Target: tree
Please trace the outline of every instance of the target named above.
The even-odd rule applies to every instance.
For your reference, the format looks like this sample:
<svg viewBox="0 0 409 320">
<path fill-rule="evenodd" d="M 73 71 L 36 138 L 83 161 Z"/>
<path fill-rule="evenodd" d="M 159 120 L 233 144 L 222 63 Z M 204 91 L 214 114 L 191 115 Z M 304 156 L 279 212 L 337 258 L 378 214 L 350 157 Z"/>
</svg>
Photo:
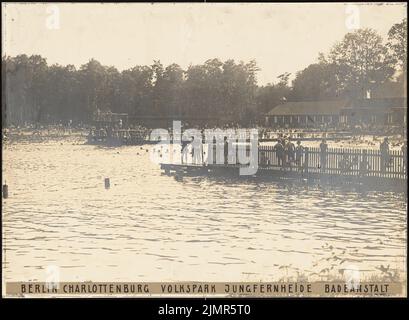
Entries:
<svg viewBox="0 0 409 320">
<path fill-rule="evenodd" d="M 387 47 L 390 49 L 393 63 L 399 68 L 406 70 L 407 60 L 407 54 L 406 50 L 407 46 L 407 20 L 406 18 L 400 23 L 394 24 L 391 28 L 388 33 L 388 40 Z"/>
<path fill-rule="evenodd" d="M 106 111 L 110 111 L 110 106 L 108 102 L 105 98 L 105 91 L 106 93 L 108 79 L 107 78 L 106 70 L 99 62 L 92 58 L 89 62 L 81 66 L 79 72 L 79 77 L 81 84 L 81 89 L 80 94 L 84 116 L 86 120 L 90 120 L 92 116 L 97 110 Z"/>
<path fill-rule="evenodd" d="M 182 92 L 184 80 L 184 72 L 180 66 L 176 64 L 171 64 L 165 68 L 163 74 L 161 92 L 161 99 L 160 114 L 176 119 L 180 117 L 182 113 Z"/>
<path fill-rule="evenodd" d="M 122 71 L 118 88 L 119 94 L 119 98 L 118 105 L 116 109 L 119 112 L 129 113 L 132 116 L 137 116 L 150 113 L 152 108 L 152 91 L 153 71 L 150 66 L 136 66 L 130 69 Z"/>
<path fill-rule="evenodd" d="M 335 74 L 336 69 L 333 64 L 329 64 L 321 60 L 319 63 L 312 64 L 303 70 L 298 72 L 297 73 L 295 78 L 292 83 L 292 91 L 289 97 L 294 100 L 315 100 L 330 99 L 339 97 L 339 93 L 337 87 L 337 80 Z"/>
<path fill-rule="evenodd" d="M 332 49 L 328 57 L 328 62 L 334 65 L 337 82 L 337 86 L 350 97 L 361 97 L 365 96 L 367 90 L 375 88 L 388 79 L 394 72 L 393 64 L 387 48 L 383 43 L 381 38 L 373 29 L 360 29 L 354 32 L 346 34 L 342 41 L 336 44 Z"/>
<path fill-rule="evenodd" d="M 289 78 L 291 75 L 291 73 L 285 72 L 285 73 L 278 76 L 276 77 L 279 79 L 278 86 L 285 87 L 287 87 L 289 82 Z"/>
<path fill-rule="evenodd" d="M 390 28 L 386 45 L 374 30 L 362 29 L 346 34 L 342 40 L 334 45 L 327 56 L 320 54 L 317 62 L 296 73 L 295 77 L 290 88 L 290 73 L 285 72 L 277 77 L 277 81 L 261 87 L 257 86 L 257 63 L 253 60 L 248 62 L 229 60 L 210 59 L 199 65 L 191 65 L 184 71 L 177 63 L 165 66 L 159 61 L 154 60 L 152 65 L 136 66 L 120 72 L 114 67 L 105 66 L 93 58 L 77 70 L 74 66 L 48 65 L 45 59 L 38 55 L 20 55 L 13 57 L 2 57 L 2 113 L 5 120 L 5 125 L 31 123 L 51 123 L 72 120 L 89 124 L 96 110 L 128 113 L 131 117 L 152 116 L 178 119 L 189 118 L 197 122 L 205 118 L 209 124 L 212 119 L 218 122 L 236 121 L 244 125 L 266 113 L 282 102 L 284 98 L 295 100 L 321 100 L 326 99 L 363 97 L 368 89 L 373 89 L 373 97 L 394 96 L 401 96 L 406 89 L 406 35 L 406 19 Z"/>
<path fill-rule="evenodd" d="M 4 73 L 2 73 L 4 85 L 4 96 L 5 102 L 4 107 L 4 113 L 9 124 L 13 124 L 20 125 L 26 122 L 34 123 L 38 122 L 45 104 L 46 97 L 44 93 L 46 85 L 47 71 L 47 64 L 45 59 L 38 55 L 33 55 L 29 57 L 26 55 L 19 55 L 13 58 L 9 57 L 2 59 Z"/>
<path fill-rule="evenodd" d="M 257 89 L 256 101 L 257 105 L 257 112 L 258 116 L 265 115 L 263 114 L 267 113 L 276 106 L 283 102 L 283 98 L 287 99 L 290 95 L 291 89 L 288 84 L 290 75 L 288 72 L 277 77 L 279 81 L 275 85 L 274 83 L 270 83 L 265 86 L 259 87 Z"/>
<path fill-rule="evenodd" d="M 259 70 L 254 60 L 246 64 L 243 61 L 237 64 L 231 59 L 225 62 L 222 67 L 223 71 L 222 78 L 222 92 L 224 99 L 223 114 L 235 120 L 241 122 L 246 121 L 246 114 L 253 113 L 249 110 L 254 110 L 256 106 L 255 94 L 257 89 L 256 72 Z"/>
</svg>

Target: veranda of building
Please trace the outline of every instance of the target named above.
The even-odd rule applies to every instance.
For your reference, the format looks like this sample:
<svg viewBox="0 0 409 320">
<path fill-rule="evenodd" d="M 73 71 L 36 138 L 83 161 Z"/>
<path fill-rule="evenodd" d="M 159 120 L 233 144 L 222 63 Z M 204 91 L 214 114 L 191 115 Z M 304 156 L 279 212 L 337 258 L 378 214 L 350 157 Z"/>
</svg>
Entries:
<svg viewBox="0 0 409 320">
<path fill-rule="evenodd" d="M 384 126 L 393 126 L 406 125 L 407 117 L 407 98 L 376 98 L 374 99 L 336 100 L 308 101 L 291 101 L 282 103 L 278 105 L 265 115 L 265 125 L 273 127 L 318 127 L 322 125 L 333 126 L 367 125 Z"/>
</svg>

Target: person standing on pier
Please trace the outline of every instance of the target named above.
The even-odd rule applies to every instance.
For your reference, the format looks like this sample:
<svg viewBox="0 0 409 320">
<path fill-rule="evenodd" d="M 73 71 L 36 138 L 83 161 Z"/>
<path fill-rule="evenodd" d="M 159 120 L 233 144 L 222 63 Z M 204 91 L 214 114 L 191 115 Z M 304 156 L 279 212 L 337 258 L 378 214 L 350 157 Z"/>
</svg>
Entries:
<svg viewBox="0 0 409 320">
<path fill-rule="evenodd" d="M 295 150 L 295 159 L 296 165 L 300 173 L 301 171 L 302 173 L 302 160 L 303 156 L 304 148 L 301 144 L 301 142 L 299 139 L 297 142 L 297 146 Z"/>
<path fill-rule="evenodd" d="M 181 144 L 181 163 L 187 163 L 188 161 L 188 148 L 190 141 L 182 141 Z"/>
<path fill-rule="evenodd" d="M 215 163 L 216 149 L 216 139 L 214 136 L 211 142 L 210 140 L 207 144 L 207 164 L 213 164 Z"/>
<path fill-rule="evenodd" d="M 200 139 L 196 138 L 192 136 L 193 141 L 192 144 L 192 162 L 195 164 L 200 164 L 202 163 L 203 145 L 202 141 L 202 136 L 200 136 Z"/>
<path fill-rule="evenodd" d="M 228 157 L 229 155 L 228 150 L 229 152 L 228 148 L 229 144 L 228 143 L 228 137 L 224 137 L 224 164 L 227 165 L 228 163 Z"/>
<path fill-rule="evenodd" d="M 282 167 L 284 164 L 284 147 L 281 141 L 281 139 L 278 139 L 277 143 L 274 147 L 274 149 L 276 152 L 276 154 L 278 162 L 278 166 Z"/>
<path fill-rule="evenodd" d="M 381 172 L 385 172 L 387 167 L 388 167 L 390 159 L 389 154 L 389 150 L 390 152 L 388 137 L 385 137 L 383 141 L 380 145 L 381 163 Z"/>
<path fill-rule="evenodd" d="M 359 172 L 361 177 L 363 177 L 367 175 L 370 168 L 370 167 L 367 154 L 367 150 L 363 150 L 362 156 L 361 160 L 359 164 Z"/>
<path fill-rule="evenodd" d="M 70 134 L 71 136 L 72 132 L 72 121 L 71 118 L 68 122 L 67 126 L 68 128 L 68 134 Z"/>
<path fill-rule="evenodd" d="M 287 160 L 290 167 L 291 169 L 292 164 L 295 160 L 295 147 L 294 143 L 291 142 L 290 137 L 286 145 Z"/>
<path fill-rule="evenodd" d="M 194 151 L 196 151 L 194 147 L 194 140 L 195 140 L 193 136 L 191 137 L 192 141 L 190 145 L 190 153 L 189 151 L 192 160 L 192 164 L 195 164 L 195 156 L 196 158 L 195 154 L 196 152 Z"/>
<path fill-rule="evenodd" d="M 327 156 L 328 144 L 326 143 L 326 139 L 322 139 L 322 141 L 320 145 L 320 162 L 321 172 L 325 172 L 327 165 Z"/>
</svg>

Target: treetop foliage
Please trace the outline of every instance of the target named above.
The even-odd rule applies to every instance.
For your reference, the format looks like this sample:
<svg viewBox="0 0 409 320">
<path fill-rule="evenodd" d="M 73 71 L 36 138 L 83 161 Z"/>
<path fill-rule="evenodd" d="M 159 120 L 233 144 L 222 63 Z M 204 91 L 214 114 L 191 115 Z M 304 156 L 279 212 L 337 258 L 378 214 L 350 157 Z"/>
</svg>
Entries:
<svg viewBox="0 0 409 320">
<path fill-rule="evenodd" d="M 259 69 L 255 60 L 247 62 L 230 60 L 210 59 L 199 65 L 189 65 L 185 71 L 177 64 L 163 65 L 159 60 L 154 60 L 151 65 L 136 66 L 120 72 L 114 66 L 104 66 L 94 58 L 78 68 L 72 65 L 62 66 L 58 64 L 48 65 L 45 59 L 39 55 L 28 56 L 24 54 L 13 57 L 2 57 L 2 111 L 5 125 L 29 123 L 52 123 L 71 120 L 88 124 L 96 110 L 126 113 L 133 117 L 202 118 L 217 118 L 240 122 L 258 118 L 285 100 L 316 100 L 361 97 L 369 90 L 380 95 L 401 95 L 406 88 L 407 44 L 407 19 L 392 26 L 385 40 L 373 29 L 360 29 L 347 34 L 331 48 L 328 55 L 319 54 L 317 62 L 296 73 L 292 83 L 290 83 L 291 74 L 287 72 L 278 76 L 276 82 L 263 86 L 257 85 L 257 73 Z"/>
</svg>

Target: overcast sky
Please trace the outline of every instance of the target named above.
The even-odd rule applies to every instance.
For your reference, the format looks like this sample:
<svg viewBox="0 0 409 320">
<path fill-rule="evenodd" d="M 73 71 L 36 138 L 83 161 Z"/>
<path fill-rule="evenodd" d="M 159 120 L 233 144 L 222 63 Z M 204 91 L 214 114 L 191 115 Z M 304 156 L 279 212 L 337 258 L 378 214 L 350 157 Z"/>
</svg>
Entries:
<svg viewBox="0 0 409 320">
<path fill-rule="evenodd" d="M 277 76 L 285 72 L 294 73 L 315 62 L 319 52 L 328 52 L 329 48 L 351 30 L 347 28 L 346 21 L 351 21 L 351 14 L 346 4 L 327 3 L 315 4 L 308 3 L 276 4 L 271 3 L 259 4 L 142 4 L 80 4 L 40 4 L 24 3 L 18 4 L 3 4 L 3 41 L 2 45 L 3 55 L 32 54 L 39 54 L 46 58 L 49 64 L 73 64 L 78 67 L 93 57 L 105 65 L 112 65 L 121 70 L 137 65 L 150 65 L 154 60 L 159 60 L 165 65 L 176 63 L 185 68 L 190 64 L 200 64 L 211 58 L 242 60 L 246 62 L 254 58 L 261 69 L 258 75 L 259 84 L 275 82 Z M 384 37 L 391 26 L 406 17 L 406 3 L 385 5 L 375 4 L 358 5 L 360 27 L 369 27 L 375 29 Z M 58 7 L 60 20 L 56 19 L 56 10 L 54 6 Z"/>
</svg>

